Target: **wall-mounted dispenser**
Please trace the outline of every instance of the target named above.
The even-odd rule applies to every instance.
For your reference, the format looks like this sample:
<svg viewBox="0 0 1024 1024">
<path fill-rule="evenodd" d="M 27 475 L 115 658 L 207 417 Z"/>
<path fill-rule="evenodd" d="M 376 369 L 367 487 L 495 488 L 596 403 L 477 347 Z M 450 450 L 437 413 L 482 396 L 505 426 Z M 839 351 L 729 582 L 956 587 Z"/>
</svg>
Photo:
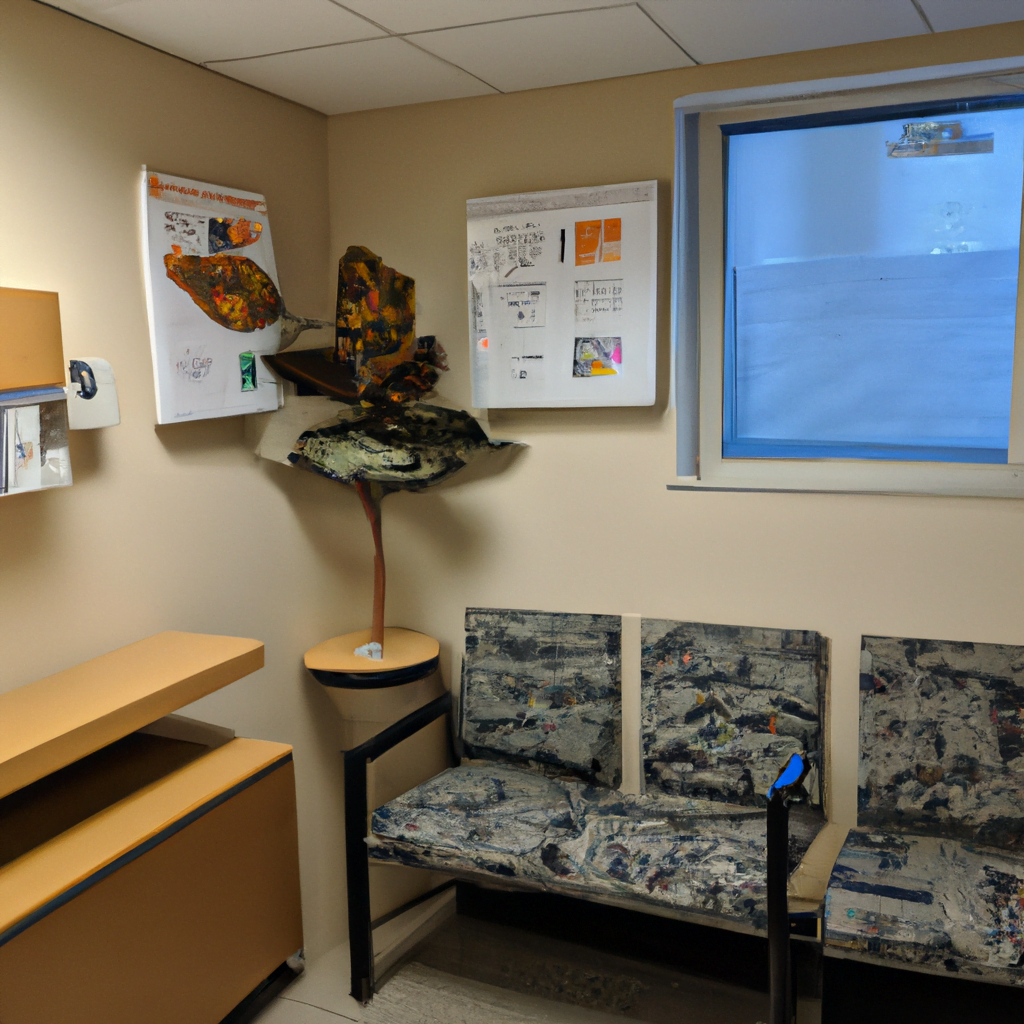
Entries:
<svg viewBox="0 0 1024 1024">
<path fill-rule="evenodd" d="M 119 408 L 115 378 L 109 362 L 99 357 L 90 357 L 71 359 L 68 368 L 68 420 L 70 430 L 91 429 L 118 425 L 120 421 Z"/>
</svg>

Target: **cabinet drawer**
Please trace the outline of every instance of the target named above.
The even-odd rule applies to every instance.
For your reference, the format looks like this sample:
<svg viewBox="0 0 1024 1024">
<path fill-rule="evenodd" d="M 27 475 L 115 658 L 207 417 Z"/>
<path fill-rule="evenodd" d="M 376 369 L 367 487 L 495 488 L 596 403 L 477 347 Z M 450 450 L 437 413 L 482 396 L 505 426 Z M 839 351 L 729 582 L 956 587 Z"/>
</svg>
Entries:
<svg viewBox="0 0 1024 1024">
<path fill-rule="evenodd" d="M 5 1024 L 215 1024 L 302 944 L 293 764 L 289 746 L 262 741 L 235 739 L 190 760 L 0 867 L 0 1020 Z M 188 753 L 155 743 L 147 756 L 172 761 Z"/>
</svg>

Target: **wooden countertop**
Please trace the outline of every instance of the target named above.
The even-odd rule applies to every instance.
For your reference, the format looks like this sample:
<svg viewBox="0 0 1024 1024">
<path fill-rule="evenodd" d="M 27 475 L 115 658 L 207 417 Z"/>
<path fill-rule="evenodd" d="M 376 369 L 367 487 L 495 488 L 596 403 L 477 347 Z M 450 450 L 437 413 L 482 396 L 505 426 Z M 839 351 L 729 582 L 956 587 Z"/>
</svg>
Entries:
<svg viewBox="0 0 1024 1024">
<path fill-rule="evenodd" d="M 85 662 L 41 680 L 0 695 L 0 798 L 264 666 L 264 646 L 258 640 L 180 632 L 164 632 Z"/>
</svg>

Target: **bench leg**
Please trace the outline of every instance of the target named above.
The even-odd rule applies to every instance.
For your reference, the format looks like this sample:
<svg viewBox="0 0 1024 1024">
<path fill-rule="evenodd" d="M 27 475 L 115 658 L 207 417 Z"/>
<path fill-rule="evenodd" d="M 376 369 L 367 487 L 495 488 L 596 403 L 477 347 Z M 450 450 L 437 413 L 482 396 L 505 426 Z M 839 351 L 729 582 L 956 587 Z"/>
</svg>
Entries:
<svg viewBox="0 0 1024 1024">
<path fill-rule="evenodd" d="M 795 1024 L 822 1024 L 822 996 L 823 948 L 820 940 L 796 938 L 791 942 L 791 952 L 793 964 Z"/>
<path fill-rule="evenodd" d="M 346 851 L 348 893 L 348 914 L 351 972 L 351 996 L 362 1004 L 368 1003 L 373 993 L 373 966 L 374 962 L 371 920 L 369 870 L 365 841 L 367 834 L 367 757 L 358 748 L 346 754 L 344 768 Z"/>
<path fill-rule="evenodd" d="M 792 1024 L 792 1001 L 788 896 L 788 807 L 781 794 L 777 793 L 769 800 L 767 814 L 767 877 L 770 984 L 770 1007 L 769 1024 Z"/>
</svg>

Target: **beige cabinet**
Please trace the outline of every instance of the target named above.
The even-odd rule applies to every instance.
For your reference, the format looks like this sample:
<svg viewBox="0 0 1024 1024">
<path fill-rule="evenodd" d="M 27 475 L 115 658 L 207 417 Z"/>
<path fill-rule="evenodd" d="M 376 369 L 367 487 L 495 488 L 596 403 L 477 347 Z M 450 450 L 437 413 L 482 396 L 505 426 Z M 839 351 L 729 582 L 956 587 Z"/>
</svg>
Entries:
<svg viewBox="0 0 1024 1024">
<path fill-rule="evenodd" d="M 173 710 L 262 666 L 262 646 L 253 640 L 167 632 L 0 697 L 0 1020 L 5 1024 L 215 1024 L 302 945 L 292 748 L 279 743 L 233 738 L 230 731 L 169 715 Z"/>
</svg>

